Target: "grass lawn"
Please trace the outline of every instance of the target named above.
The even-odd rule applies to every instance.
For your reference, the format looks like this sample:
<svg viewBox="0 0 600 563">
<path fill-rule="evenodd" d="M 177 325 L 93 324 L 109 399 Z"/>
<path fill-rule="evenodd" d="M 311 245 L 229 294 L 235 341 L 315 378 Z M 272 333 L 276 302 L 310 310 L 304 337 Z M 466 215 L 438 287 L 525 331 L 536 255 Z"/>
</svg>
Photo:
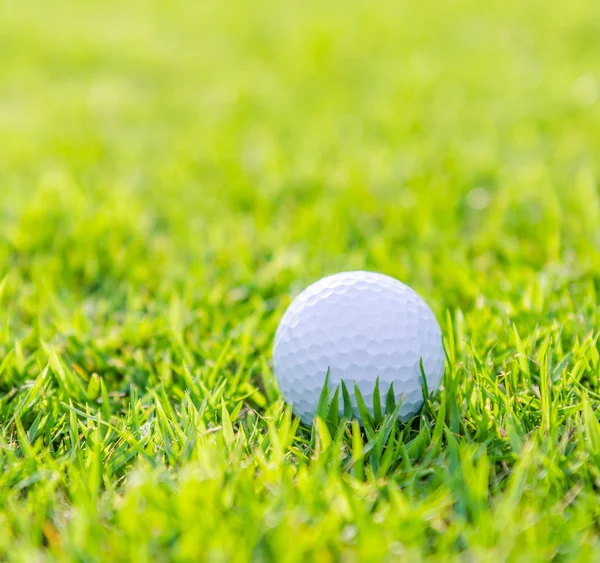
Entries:
<svg viewBox="0 0 600 563">
<path fill-rule="evenodd" d="M 600 69 L 600 3 L 591 1 L 431 1 L 269 2 L 59 1 L 51 3 L 5 1 L 0 7 L 0 558 L 6 562 L 319 561 L 446 560 L 465 561 L 600 560 Z M 312 430 L 299 424 L 282 402 L 270 365 L 274 329 L 289 302 L 302 288 L 326 274 L 353 269 L 377 270 L 406 282 L 427 300 L 442 325 L 448 359 L 442 388 L 411 423 L 366 436 L 349 423 L 331 435 L 324 423 Z"/>
</svg>

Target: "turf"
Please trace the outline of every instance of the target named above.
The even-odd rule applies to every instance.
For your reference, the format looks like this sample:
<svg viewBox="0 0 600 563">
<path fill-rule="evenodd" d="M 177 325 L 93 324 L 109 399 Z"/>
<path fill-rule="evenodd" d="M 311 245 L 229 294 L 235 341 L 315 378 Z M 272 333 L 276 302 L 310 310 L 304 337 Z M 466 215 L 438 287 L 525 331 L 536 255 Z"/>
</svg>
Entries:
<svg viewBox="0 0 600 563">
<path fill-rule="evenodd" d="M 598 157 L 600 150 L 600 14 L 598 3 L 581 0 L 566 3 L 528 2 L 315 2 L 59 2 L 4 2 L 0 12 L 0 561 L 378 561 L 382 560 L 597 561 L 600 557 L 600 411 L 600 199 Z M 384 423 L 366 434 L 353 423 L 302 427 L 281 402 L 269 362 L 276 323 L 295 293 L 324 274 L 362 268 L 384 272 L 409 283 L 430 303 L 442 325 L 448 357 L 442 391 L 428 400 L 422 414 L 407 425 Z"/>
</svg>

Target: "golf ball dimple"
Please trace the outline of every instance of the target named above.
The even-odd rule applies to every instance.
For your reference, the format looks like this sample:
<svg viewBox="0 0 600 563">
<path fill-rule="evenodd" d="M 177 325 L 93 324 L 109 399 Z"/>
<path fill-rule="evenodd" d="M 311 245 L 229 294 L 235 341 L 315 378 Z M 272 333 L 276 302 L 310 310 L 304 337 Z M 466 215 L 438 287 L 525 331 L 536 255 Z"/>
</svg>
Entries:
<svg viewBox="0 0 600 563">
<path fill-rule="evenodd" d="M 286 402 L 290 403 L 295 414 L 308 424 L 312 423 L 328 369 L 331 396 L 343 379 L 348 389 L 355 417 L 358 413 L 354 385 L 355 381 L 372 413 L 372 396 L 378 378 L 382 404 L 392 383 L 396 401 L 402 401 L 399 419 L 406 421 L 418 413 L 423 405 L 421 360 L 430 392 L 438 389 L 443 375 L 445 360 L 440 327 L 432 311 L 421 297 L 409 287 L 395 279 L 379 273 L 355 271 L 341 273 L 323 278 L 307 288 L 294 300 L 284 314 L 276 331 L 273 353 L 274 372 L 281 392 Z M 340 399 L 340 413 L 344 406 Z"/>
</svg>

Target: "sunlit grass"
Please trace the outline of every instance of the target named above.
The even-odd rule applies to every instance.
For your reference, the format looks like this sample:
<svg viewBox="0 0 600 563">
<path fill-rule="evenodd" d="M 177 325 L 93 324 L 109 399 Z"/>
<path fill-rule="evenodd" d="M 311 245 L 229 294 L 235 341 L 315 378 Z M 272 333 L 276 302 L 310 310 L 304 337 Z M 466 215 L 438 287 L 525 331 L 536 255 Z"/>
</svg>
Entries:
<svg viewBox="0 0 600 563">
<path fill-rule="evenodd" d="M 8 4 L 0 8 L 0 327 L 0 559 L 10 561 L 282 561 L 466 559 L 595 561 L 599 559 L 600 405 L 600 198 L 597 156 L 600 150 L 600 22 L 594 2 L 544 3 L 384 2 L 306 3 L 292 7 L 271 3 L 102 3 Z M 379 413 L 364 429 L 324 406 L 314 428 L 303 427 L 281 401 L 270 366 L 272 335 L 285 308 L 300 289 L 328 273 L 359 268 L 385 272 L 412 286 L 429 302 L 442 326 L 448 361 L 441 391 L 427 401 L 421 415 L 403 426 Z"/>
</svg>

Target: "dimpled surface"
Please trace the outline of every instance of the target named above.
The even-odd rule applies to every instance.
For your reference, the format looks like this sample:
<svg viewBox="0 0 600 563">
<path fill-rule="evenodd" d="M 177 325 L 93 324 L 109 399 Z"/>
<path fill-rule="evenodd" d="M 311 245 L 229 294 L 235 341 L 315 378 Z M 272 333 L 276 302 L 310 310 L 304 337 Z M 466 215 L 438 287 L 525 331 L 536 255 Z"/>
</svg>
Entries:
<svg viewBox="0 0 600 563">
<path fill-rule="evenodd" d="M 429 390 L 434 391 L 439 388 L 444 369 L 444 356 L 441 329 L 433 313 L 424 300 L 409 287 L 395 279 L 379 273 L 357 271 L 340 273 L 323 278 L 304 290 L 291 304 L 282 318 L 276 332 L 273 355 L 275 375 L 284 398 L 305 423 L 310 423 L 314 416 L 328 368 L 330 372 L 330 387 L 333 391 L 344 379 L 352 401 L 354 413 L 358 417 L 353 381 L 357 383 L 367 405 L 372 410 L 374 386 L 378 377 L 382 404 L 392 382 L 397 401 L 403 400 L 399 418 L 405 422 L 420 411 L 423 401 L 421 383 L 420 361 L 422 357 Z"/>
</svg>

